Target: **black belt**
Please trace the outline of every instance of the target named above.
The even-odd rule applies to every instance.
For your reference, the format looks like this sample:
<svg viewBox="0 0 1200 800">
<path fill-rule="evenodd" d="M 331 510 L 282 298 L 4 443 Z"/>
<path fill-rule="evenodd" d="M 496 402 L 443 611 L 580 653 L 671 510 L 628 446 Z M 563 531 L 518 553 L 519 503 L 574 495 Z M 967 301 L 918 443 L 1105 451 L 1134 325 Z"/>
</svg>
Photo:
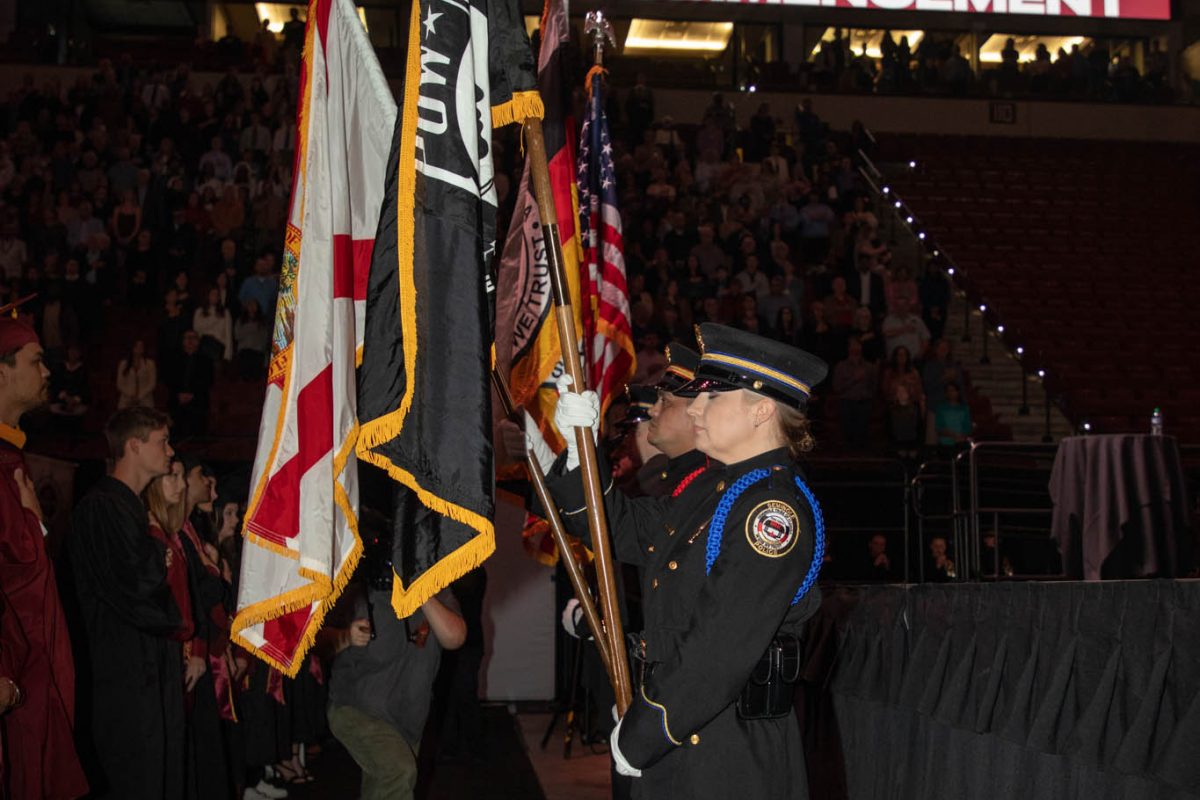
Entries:
<svg viewBox="0 0 1200 800">
<path fill-rule="evenodd" d="M 801 670 L 801 640 L 794 635 L 782 634 L 775 637 L 759 660 L 737 699 L 737 711 L 740 718 L 747 720 L 781 718 L 793 713 L 793 696 L 795 684 L 799 682 Z M 631 663 L 631 674 L 639 689 L 653 672 L 658 663 L 646 660 L 645 640 L 638 635 L 629 633 L 627 648 Z"/>
</svg>

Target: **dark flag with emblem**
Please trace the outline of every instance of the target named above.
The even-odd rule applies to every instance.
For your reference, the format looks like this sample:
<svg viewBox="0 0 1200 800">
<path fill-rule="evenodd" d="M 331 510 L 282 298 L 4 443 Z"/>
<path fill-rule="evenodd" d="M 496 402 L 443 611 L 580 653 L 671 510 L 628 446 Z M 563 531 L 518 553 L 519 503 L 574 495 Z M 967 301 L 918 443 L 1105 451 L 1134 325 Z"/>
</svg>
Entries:
<svg viewBox="0 0 1200 800">
<path fill-rule="evenodd" d="M 408 22 L 406 68 L 387 175 L 386 191 L 368 283 L 364 346 L 358 385 L 359 457 L 384 469 L 397 482 L 393 552 L 393 610 L 407 617 L 432 595 L 488 557 L 493 550 L 493 465 L 489 375 L 493 334 L 494 281 L 491 274 L 497 202 L 491 152 L 492 127 L 541 116 L 542 104 L 534 88 L 534 64 L 516 0 L 413 0 Z"/>
<path fill-rule="evenodd" d="M 557 328 L 552 317 L 548 250 L 538 208 L 530 184 L 530 165 L 526 160 L 508 233 L 502 251 L 496 331 L 496 354 L 498 369 L 507 376 L 515 404 L 524 407 L 542 431 L 547 443 L 557 451 L 565 444 L 550 423 L 558 396 L 552 384 L 563 368 Z M 537 82 L 545 107 L 543 129 L 548 169 L 561 242 L 564 276 L 575 317 L 577 337 L 583 342 L 584 332 L 581 320 L 580 283 L 582 252 L 578 223 L 580 210 L 575 179 L 575 122 L 570 113 L 570 96 L 566 58 L 570 27 L 564 0 L 546 0 L 541 19 Z"/>
</svg>

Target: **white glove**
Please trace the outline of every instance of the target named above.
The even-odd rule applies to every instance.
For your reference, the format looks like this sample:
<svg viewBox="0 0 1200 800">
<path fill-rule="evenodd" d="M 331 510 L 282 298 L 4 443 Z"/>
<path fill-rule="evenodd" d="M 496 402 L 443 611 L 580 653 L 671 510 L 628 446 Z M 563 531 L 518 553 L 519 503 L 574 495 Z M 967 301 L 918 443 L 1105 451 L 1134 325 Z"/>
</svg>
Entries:
<svg viewBox="0 0 1200 800">
<path fill-rule="evenodd" d="M 524 420 L 524 427 L 526 448 L 528 453 L 533 454 L 544 474 L 549 472 L 556 459 L 555 454 L 546 442 L 536 423 L 528 413 L 522 412 Z"/>
<path fill-rule="evenodd" d="M 566 470 L 571 471 L 579 466 L 578 446 L 574 428 L 591 428 L 594 438 L 598 427 L 600 408 L 599 397 L 595 392 L 589 391 L 578 393 L 569 390 L 573 382 L 569 374 L 563 373 L 556 382 L 559 396 L 554 419 L 555 425 L 566 441 L 567 451 Z"/>
<path fill-rule="evenodd" d="M 583 614 L 581 604 L 577 598 L 572 597 L 567 603 L 561 615 L 561 624 L 566 633 L 575 638 L 582 638 L 578 628 L 578 626 Z"/>
<path fill-rule="evenodd" d="M 619 749 L 618 742 L 620 729 L 623 719 L 618 719 L 615 704 L 612 708 L 613 717 L 616 723 L 610 735 L 610 749 L 616 771 L 623 776 L 637 778 L 642 776 L 642 770 L 634 767 L 624 758 Z"/>
</svg>

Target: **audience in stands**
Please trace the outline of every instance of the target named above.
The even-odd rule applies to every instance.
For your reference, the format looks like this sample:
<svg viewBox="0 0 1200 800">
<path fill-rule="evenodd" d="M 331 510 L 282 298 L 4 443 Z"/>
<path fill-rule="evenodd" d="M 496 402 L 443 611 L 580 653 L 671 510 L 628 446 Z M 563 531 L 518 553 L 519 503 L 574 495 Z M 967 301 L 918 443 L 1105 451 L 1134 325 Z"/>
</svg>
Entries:
<svg viewBox="0 0 1200 800">
<path fill-rule="evenodd" d="M 871 581 L 888 581 L 895 580 L 898 576 L 891 563 L 887 550 L 888 541 L 886 536 L 882 533 L 873 535 L 868 541 L 867 556 L 860 578 Z"/>
<path fill-rule="evenodd" d="M 73 343 L 67 346 L 64 358 L 52 373 L 50 389 L 50 412 L 60 418 L 77 419 L 86 413 L 90 389 L 88 375 L 83 359 L 82 350 L 78 344 Z"/>
<path fill-rule="evenodd" d="M 947 582 L 957 577 L 956 565 L 949 556 L 948 543 L 944 536 L 935 536 L 930 539 L 928 544 L 929 554 L 926 560 L 925 573 L 925 580 L 935 582 Z"/>
<path fill-rule="evenodd" d="M 868 440 L 870 420 L 878 390 L 877 371 L 875 365 L 864 360 L 861 341 L 855 339 L 849 339 L 846 358 L 836 365 L 833 374 L 833 391 L 839 399 L 839 414 L 843 436 L 847 445 L 855 449 L 865 449 Z"/>
<path fill-rule="evenodd" d="M 118 363 L 116 385 L 117 393 L 117 409 L 133 406 L 153 407 L 155 389 L 157 385 L 157 367 L 155 361 L 146 355 L 144 340 L 138 339 L 133 342 L 128 355 Z"/>
<path fill-rule="evenodd" d="M 944 399 L 934 411 L 934 423 L 939 445 L 952 446 L 964 442 L 971 436 L 972 425 L 969 407 L 962 402 L 961 392 L 957 384 L 951 382 L 944 385 Z"/>
<path fill-rule="evenodd" d="M 214 363 L 231 360 L 233 356 L 233 328 L 231 314 L 222 301 L 221 290 L 217 284 L 207 292 L 206 302 L 195 310 L 193 317 L 193 328 L 200 337 L 201 351 Z"/>
<path fill-rule="evenodd" d="M 211 390 L 214 382 L 214 366 L 209 357 L 200 350 L 200 338 L 197 332 L 189 329 L 184 333 L 181 352 L 172 359 L 167 370 L 166 381 L 169 391 L 168 407 L 175 423 L 174 430 L 177 438 L 182 439 L 204 434 L 208 431 Z"/>
</svg>

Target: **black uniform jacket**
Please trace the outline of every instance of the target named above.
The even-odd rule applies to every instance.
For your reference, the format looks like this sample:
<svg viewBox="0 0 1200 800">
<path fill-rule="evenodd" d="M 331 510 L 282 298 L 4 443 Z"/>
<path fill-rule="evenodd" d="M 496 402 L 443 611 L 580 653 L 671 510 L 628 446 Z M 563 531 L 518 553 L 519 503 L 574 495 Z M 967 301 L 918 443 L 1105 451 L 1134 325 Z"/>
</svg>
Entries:
<svg viewBox="0 0 1200 800">
<path fill-rule="evenodd" d="M 692 476 L 705 469 L 709 463 L 709 458 L 696 449 L 670 459 L 664 455 L 658 455 L 646 462 L 638 471 L 637 478 L 638 496 L 665 497 L 672 495 L 684 481 L 695 480 Z"/>
<path fill-rule="evenodd" d="M 618 559 L 643 566 L 644 644 L 647 669 L 622 725 L 619 746 L 626 759 L 645 773 L 635 784 L 635 797 L 774 799 L 807 797 L 801 740 L 795 717 L 748 721 L 739 718 L 734 704 L 762 655 L 778 632 L 800 635 L 803 623 L 821 603 L 815 583 L 797 604 L 792 603 L 813 561 L 816 528 L 811 507 L 794 483 L 799 474 L 784 449 L 778 449 L 733 465 L 712 464 L 676 497 L 628 498 L 606 486 L 605 504 Z M 572 534 L 587 535 L 581 484 L 577 471 L 551 477 L 549 485 Z M 761 468 L 767 476 L 748 486 L 729 509 L 719 541 L 711 524 L 722 497 L 741 477 Z M 708 552 L 714 554 L 710 569 L 706 563 Z"/>
</svg>

